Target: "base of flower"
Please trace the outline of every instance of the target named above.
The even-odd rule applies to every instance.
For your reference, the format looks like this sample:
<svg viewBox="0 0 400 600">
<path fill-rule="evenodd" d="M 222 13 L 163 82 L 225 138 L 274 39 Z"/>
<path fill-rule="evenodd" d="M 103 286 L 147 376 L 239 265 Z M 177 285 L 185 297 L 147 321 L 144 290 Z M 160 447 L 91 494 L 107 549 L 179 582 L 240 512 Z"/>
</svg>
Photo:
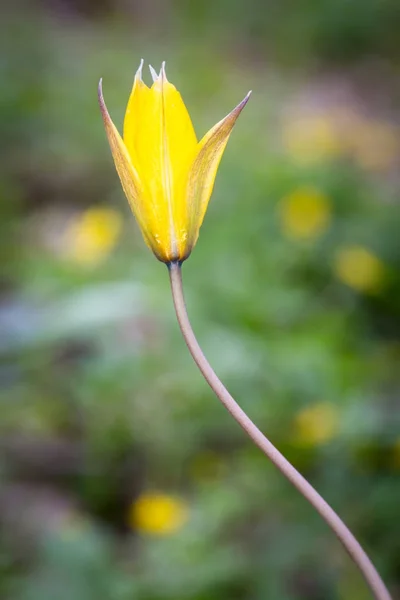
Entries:
<svg viewBox="0 0 400 600">
<path fill-rule="evenodd" d="M 176 260 L 170 261 L 165 263 L 169 271 L 176 269 L 180 269 L 185 259 L 181 260 Z"/>
</svg>

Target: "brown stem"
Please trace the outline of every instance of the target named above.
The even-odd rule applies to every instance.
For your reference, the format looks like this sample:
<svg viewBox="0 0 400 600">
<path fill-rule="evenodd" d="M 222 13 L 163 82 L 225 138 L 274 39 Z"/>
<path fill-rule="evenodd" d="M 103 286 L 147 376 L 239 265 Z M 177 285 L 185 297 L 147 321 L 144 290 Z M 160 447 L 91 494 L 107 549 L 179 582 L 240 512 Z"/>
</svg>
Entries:
<svg viewBox="0 0 400 600">
<path fill-rule="evenodd" d="M 348 528 L 330 506 L 311 485 L 274 446 L 255 425 L 240 407 L 221 382 L 208 362 L 199 345 L 192 329 L 185 305 L 182 282 L 181 267 L 179 263 L 170 263 L 169 270 L 172 294 L 177 317 L 184 339 L 193 358 L 208 384 L 231 415 L 259 448 L 317 511 L 336 535 L 348 553 L 360 570 L 367 584 L 377 600 L 393 600 L 380 576 L 364 550 Z"/>
</svg>

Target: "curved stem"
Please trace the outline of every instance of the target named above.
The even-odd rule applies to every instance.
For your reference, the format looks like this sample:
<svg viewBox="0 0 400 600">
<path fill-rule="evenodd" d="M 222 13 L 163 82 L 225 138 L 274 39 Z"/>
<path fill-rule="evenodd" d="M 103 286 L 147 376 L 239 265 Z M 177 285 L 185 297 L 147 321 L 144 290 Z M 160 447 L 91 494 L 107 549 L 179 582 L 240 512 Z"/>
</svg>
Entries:
<svg viewBox="0 0 400 600">
<path fill-rule="evenodd" d="M 274 446 L 255 425 L 240 407 L 221 382 L 208 362 L 199 345 L 192 329 L 185 305 L 182 282 L 181 267 L 179 263 L 172 263 L 168 266 L 169 270 L 172 294 L 177 317 L 184 339 L 193 358 L 208 384 L 231 415 L 259 448 L 317 511 L 336 535 L 361 572 L 366 582 L 377 600 L 391 600 L 391 596 L 376 569 L 355 537 L 331 507 L 311 485 Z"/>
</svg>

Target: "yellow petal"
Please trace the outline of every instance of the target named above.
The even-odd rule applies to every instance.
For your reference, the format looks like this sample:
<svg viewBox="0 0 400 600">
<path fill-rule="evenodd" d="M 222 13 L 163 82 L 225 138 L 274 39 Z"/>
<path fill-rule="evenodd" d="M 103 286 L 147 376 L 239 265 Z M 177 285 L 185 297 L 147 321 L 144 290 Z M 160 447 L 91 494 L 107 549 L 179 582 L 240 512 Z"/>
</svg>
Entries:
<svg viewBox="0 0 400 600">
<path fill-rule="evenodd" d="M 218 123 L 202 138 L 197 147 L 197 153 L 190 170 L 187 186 L 187 203 L 189 219 L 188 235 L 188 246 L 191 250 L 196 242 L 212 191 L 219 164 L 233 127 L 238 117 L 249 99 L 250 91 L 240 104 L 222 120 Z"/>
<path fill-rule="evenodd" d="M 150 89 L 141 81 L 139 69 L 128 105 L 124 128 L 124 140 L 143 186 L 144 201 L 154 216 L 154 230 L 159 247 L 163 249 L 166 260 L 179 260 L 186 251 L 187 227 L 188 220 L 185 194 L 188 170 L 196 152 L 197 141 L 188 112 L 178 91 L 166 78 L 164 66 Z"/>
<path fill-rule="evenodd" d="M 132 163 L 126 147 L 119 133 L 111 119 L 104 101 L 102 90 L 102 80 L 100 80 L 98 90 L 99 103 L 109 143 L 117 171 L 120 178 L 123 189 L 138 223 L 146 242 L 160 260 L 164 260 L 155 236 L 152 224 L 153 218 L 148 206 L 146 206 L 143 200 L 143 186 L 136 170 Z"/>
<path fill-rule="evenodd" d="M 123 139 L 126 147 L 130 155 L 132 163 L 135 164 L 135 149 L 138 145 L 139 125 L 141 121 L 141 117 L 150 93 L 150 90 L 146 84 L 142 81 L 142 76 L 143 58 L 136 73 L 132 90 L 127 107 L 124 120 Z"/>
</svg>

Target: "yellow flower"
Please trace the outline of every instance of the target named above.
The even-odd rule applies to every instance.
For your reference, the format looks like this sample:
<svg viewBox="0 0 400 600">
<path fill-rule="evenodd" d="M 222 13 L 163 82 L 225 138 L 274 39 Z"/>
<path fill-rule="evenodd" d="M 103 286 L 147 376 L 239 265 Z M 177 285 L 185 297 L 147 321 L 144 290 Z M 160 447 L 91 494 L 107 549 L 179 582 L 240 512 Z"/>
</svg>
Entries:
<svg viewBox="0 0 400 600">
<path fill-rule="evenodd" d="M 364 247 L 355 245 L 342 248 L 337 252 L 334 262 L 334 270 L 338 278 L 344 283 L 350 287 L 360 292 L 373 293 L 379 292 L 384 282 L 385 271 L 385 267 L 381 260 Z"/>
<path fill-rule="evenodd" d="M 120 214 L 116 211 L 110 208 L 90 208 L 73 221 L 67 229 L 65 235 L 66 256 L 71 260 L 80 264 L 87 265 L 92 265 L 97 263 L 106 258 L 114 247 L 120 234 L 122 226 L 122 219 Z"/>
<path fill-rule="evenodd" d="M 149 492 L 141 495 L 131 507 L 129 517 L 129 522 L 132 527 L 146 534 L 163 535 L 171 534 L 180 529 L 187 522 L 189 514 L 187 503 L 181 499 L 165 494 Z"/>
<path fill-rule="evenodd" d="M 326 229 L 329 223 L 331 213 L 329 200 L 323 193 L 312 187 L 305 187 L 294 191 L 281 201 L 281 219 L 283 231 L 289 238 L 300 239 L 313 239 L 321 235 Z"/>
<path fill-rule="evenodd" d="M 110 117 L 103 98 L 101 80 L 99 86 L 99 100 L 106 131 L 118 174 L 123 188 L 146 242 L 160 261 L 167 263 L 186 260 L 196 242 L 212 191 L 219 163 L 233 127 L 240 113 L 247 102 L 249 95 L 227 116 L 217 124 L 198 142 L 188 112 L 178 91 L 166 78 L 164 62 L 159 75 L 150 67 L 154 82 L 150 89 L 142 80 L 141 75 L 143 59 L 135 77 L 124 120 L 123 139 L 119 134 Z"/>
<path fill-rule="evenodd" d="M 297 443 L 303 446 L 315 446 L 322 445 L 332 440 L 338 434 L 340 421 L 338 409 L 332 403 L 326 402 L 320 402 L 304 409 L 296 415 L 294 425 L 294 436 Z"/>
</svg>

